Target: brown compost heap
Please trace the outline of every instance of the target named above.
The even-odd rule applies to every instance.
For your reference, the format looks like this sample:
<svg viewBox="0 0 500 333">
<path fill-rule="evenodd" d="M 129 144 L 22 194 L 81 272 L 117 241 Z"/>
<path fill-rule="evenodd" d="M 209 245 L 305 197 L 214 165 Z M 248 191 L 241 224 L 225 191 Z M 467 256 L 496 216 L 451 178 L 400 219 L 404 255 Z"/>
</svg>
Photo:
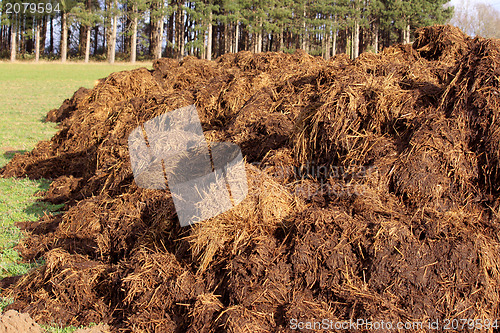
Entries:
<svg viewBox="0 0 500 333">
<path fill-rule="evenodd" d="M 49 178 L 55 180 L 41 200 L 66 204 L 63 213 L 20 224 L 29 234 L 17 247 L 25 260 L 44 258 L 45 263 L 3 290 L 16 301 L 8 308 L 28 313 L 37 321 L 78 325 L 101 321 L 117 332 L 289 332 L 291 321 L 334 320 L 406 321 L 461 318 L 492 320 L 499 317 L 500 265 L 500 41 L 468 37 L 451 25 L 418 29 L 414 45 L 396 45 L 378 54 L 365 53 L 353 61 L 341 54 L 328 61 L 299 52 L 293 54 L 240 52 L 209 61 L 188 57 L 180 62 L 169 59 L 154 61 L 153 70 L 140 69 L 110 74 L 91 90 L 80 89 L 71 100 L 49 113 L 48 120 L 60 121 L 60 131 L 49 141 L 40 142 L 32 152 L 16 156 L 1 170 L 3 177 Z M 239 144 L 246 162 L 249 193 L 243 202 L 228 212 L 190 227 L 180 228 L 169 191 L 138 188 L 133 179 L 127 143 L 129 132 L 144 122 L 166 112 L 195 103 L 208 142 L 229 141 Z"/>
</svg>

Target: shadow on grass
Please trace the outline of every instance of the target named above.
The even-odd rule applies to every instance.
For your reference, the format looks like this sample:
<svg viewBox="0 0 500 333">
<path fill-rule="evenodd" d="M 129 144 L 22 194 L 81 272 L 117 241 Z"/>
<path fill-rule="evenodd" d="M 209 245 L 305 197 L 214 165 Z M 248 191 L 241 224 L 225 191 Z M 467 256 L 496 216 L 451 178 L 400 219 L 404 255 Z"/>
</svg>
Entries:
<svg viewBox="0 0 500 333">
<path fill-rule="evenodd" d="M 38 189 L 35 193 L 34 195 L 38 197 L 41 197 L 45 191 L 46 192 L 49 189 L 50 185 L 52 182 L 52 180 L 42 178 L 35 181 L 39 182 L 38 183 Z"/>
<path fill-rule="evenodd" d="M 29 151 L 26 150 L 12 150 L 4 152 L 4 157 L 8 159 L 12 159 L 15 155 L 16 154 L 23 154 Z"/>
<path fill-rule="evenodd" d="M 56 214 L 66 205 L 62 204 L 55 205 L 48 202 L 42 201 L 37 201 L 30 205 L 24 210 L 26 213 L 36 217 L 38 219 L 43 216 L 47 213 L 51 213 Z"/>
<path fill-rule="evenodd" d="M 34 202 L 26 207 L 23 211 L 27 214 L 33 216 L 37 221 L 43 216 L 47 213 L 57 214 L 61 212 L 65 205 L 64 203 L 60 204 L 55 204 L 43 200 L 44 193 L 50 188 L 51 180 L 46 179 L 42 178 L 37 180 L 38 186 L 38 190 L 34 194 L 35 197 L 39 197 L 39 199 Z"/>
<path fill-rule="evenodd" d="M 23 154 L 29 151 L 25 150 L 8 150 L 10 151 L 5 151 L 3 155 L 4 159 L 8 162 L 17 154 Z"/>
</svg>

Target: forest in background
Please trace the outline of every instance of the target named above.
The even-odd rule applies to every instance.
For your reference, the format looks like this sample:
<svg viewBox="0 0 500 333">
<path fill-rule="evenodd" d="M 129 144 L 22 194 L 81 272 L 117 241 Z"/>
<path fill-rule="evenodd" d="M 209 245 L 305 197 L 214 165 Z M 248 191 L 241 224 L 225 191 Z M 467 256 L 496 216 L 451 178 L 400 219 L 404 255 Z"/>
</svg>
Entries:
<svg viewBox="0 0 500 333">
<path fill-rule="evenodd" d="M 197 0 L 193 1 L 169 0 L 30 0 L 0 0 L 1 21 L 0 28 L 0 57 L 13 60 L 26 59 L 59 59 L 64 62 L 69 58 L 76 60 L 106 60 L 112 64 L 115 60 L 131 61 L 169 57 L 181 59 L 188 54 L 205 59 L 211 59 L 226 53 L 246 50 L 254 52 L 275 51 L 292 52 L 300 48 L 313 55 L 320 55 L 327 59 L 338 53 L 346 53 L 353 58 L 366 51 L 375 52 L 396 42 L 409 43 L 414 30 L 422 26 L 447 23 L 453 16 L 454 8 L 445 0 L 417 0 L 413 1 L 397 0 L 278 0 Z"/>
</svg>

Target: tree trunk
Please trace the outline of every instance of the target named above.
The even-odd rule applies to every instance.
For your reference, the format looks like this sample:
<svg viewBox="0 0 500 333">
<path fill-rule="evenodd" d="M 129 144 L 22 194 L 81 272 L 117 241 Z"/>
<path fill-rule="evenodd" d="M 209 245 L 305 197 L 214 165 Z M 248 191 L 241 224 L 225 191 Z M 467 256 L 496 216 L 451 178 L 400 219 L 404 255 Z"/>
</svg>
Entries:
<svg viewBox="0 0 500 333">
<path fill-rule="evenodd" d="M 229 33 L 229 37 L 227 38 L 229 45 L 229 53 L 234 53 L 234 35 L 235 25 L 233 24 L 229 24 L 229 29 L 228 27 Z"/>
<path fill-rule="evenodd" d="M 117 14 L 118 8 L 118 4 L 117 0 L 114 0 L 114 11 L 115 11 L 112 18 L 113 23 L 112 24 L 111 38 L 110 49 L 110 54 L 109 63 L 113 64 L 115 61 L 116 50 L 117 30 L 117 21 L 118 17 Z"/>
<path fill-rule="evenodd" d="M 43 16 L 41 23 L 41 27 L 40 46 L 40 50 L 41 54 L 45 54 L 45 48 L 47 29 L 47 17 L 45 16 Z"/>
<path fill-rule="evenodd" d="M 160 37 L 160 21 L 159 12 L 161 9 L 161 4 L 158 0 L 151 1 L 150 12 L 150 50 L 149 48 L 150 53 L 153 57 L 153 59 L 158 59 L 160 52 L 161 54 Z"/>
<path fill-rule="evenodd" d="M 326 31 L 327 29 L 325 24 L 323 35 L 322 33 L 321 40 L 321 57 L 325 58 L 326 54 L 326 45 L 329 43 L 327 42 L 326 41 Z"/>
<path fill-rule="evenodd" d="M 103 33 L 102 44 L 101 46 L 103 54 L 106 52 L 106 58 L 109 59 L 110 55 L 109 40 L 110 36 L 109 31 L 106 26 L 107 25 L 107 21 L 104 25 L 103 23 Z"/>
<path fill-rule="evenodd" d="M 263 38 L 262 29 L 262 18 L 259 18 L 258 29 L 256 36 L 256 43 L 255 52 L 257 53 L 261 53 L 262 51 Z"/>
<path fill-rule="evenodd" d="M 130 60 L 131 64 L 136 62 L 137 44 L 137 39 L 138 19 L 136 11 L 135 9 L 133 10 L 134 16 L 132 26 L 131 46 Z"/>
<path fill-rule="evenodd" d="M 206 32 L 203 32 L 203 47 L 199 48 L 202 50 L 200 50 L 201 52 L 201 56 L 200 54 L 201 59 L 206 59 L 206 49 L 207 49 L 205 45 L 206 38 L 207 36 L 206 37 Z"/>
<path fill-rule="evenodd" d="M 353 50 L 352 43 L 352 32 L 349 31 L 347 27 L 345 30 L 345 51 L 345 52 L 351 59 L 352 57 L 352 48 Z"/>
<path fill-rule="evenodd" d="M 175 42 L 174 29 L 174 13 L 172 13 L 168 19 L 167 24 L 167 38 L 166 53 L 167 57 L 174 57 L 174 51 L 173 46 Z"/>
<path fill-rule="evenodd" d="M 248 29 L 244 29 L 243 32 L 243 40 L 244 50 L 249 50 L 250 48 L 250 40 L 249 42 L 250 36 L 250 32 L 249 34 Z"/>
<path fill-rule="evenodd" d="M 131 12 L 130 11 L 128 4 L 124 12 L 128 14 L 122 16 L 122 51 L 123 54 L 129 54 L 131 46 L 130 44 L 131 42 L 131 35 L 127 33 L 132 25 L 131 15 L 127 15 Z"/>
<path fill-rule="evenodd" d="M 35 36 L 35 61 L 38 62 L 40 57 L 40 33 L 41 25 L 40 20 L 37 20 Z"/>
<path fill-rule="evenodd" d="M 283 51 L 284 41 L 284 31 L 283 26 L 280 27 L 279 42 L 279 50 L 277 51 L 281 52 Z"/>
<path fill-rule="evenodd" d="M 185 43 L 185 37 L 184 18 L 184 11 L 181 6 L 179 10 L 180 14 L 180 27 L 179 32 L 180 38 L 179 43 L 180 59 L 181 61 L 184 57 Z"/>
<path fill-rule="evenodd" d="M 122 54 L 126 54 L 129 52 L 130 48 L 130 35 L 126 32 L 128 32 L 131 25 L 130 17 L 125 13 L 129 13 L 128 4 L 127 7 L 123 9 L 125 14 L 121 16 L 122 28 L 121 33 L 122 39 L 121 48 L 121 52 Z"/>
<path fill-rule="evenodd" d="M 331 49 L 331 44 L 330 40 L 331 36 L 331 28 L 328 24 L 327 26 L 325 35 L 325 59 L 328 60 L 330 59 Z"/>
<path fill-rule="evenodd" d="M 214 40 L 212 42 L 212 47 L 215 57 L 217 57 L 222 53 L 223 47 L 223 37 L 222 39 L 223 34 L 221 30 L 222 30 L 222 26 L 220 23 L 216 25 L 215 35 L 213 32 L 212 35 Z"/>
<path fill-rule="evenodd" d="M 336 29 L 334 29 L 333 34 L 332 51 L 332 55 L 334 56 L 336 55 L 337 45 L 337 38 L 338 30 Z"/>
<path fill-rule="evenodd" d="M 213 30 L 212 21 L 212 12 L 211 9 L 209 13 L 208 32 L 207 49 L 206 54 L 206 58 L 207 60 L 211 60 L 212 50 L 212 28 Z"/>
<path fill-rule="evenodd" d="M 157 55 L 156 54 L 157 58 L 158 59 L 162 57 L 162 47 L 164 35 L 164 17 L 162 16 L 160 17 L 159 26 L 159 34 L 158 38 Z"/>
<path fill-rule="evenodd" d="M 352 44 L 353 46 L 352 59 L 354 59 L 358 57 L 359 55 L 359 49 L 360 33 L 359 20 L 357 19 L 355 19 L 353 34 L 353 40 Z"/>
<path fill-rule="evenodd" d="M 17 22 L 19 22 L 18 26 L 19 28 L 18 34 L 19 38 L 19 52 L 24 58 L 24 55 L 26 51 L 25 34 L 22 32 L 26 31 L 25 24 L 25 19 L 21 19 Z"/>
<path fill-rule="evenodd" d="M 16 26 L 13 24 L 11 27 L 11 52 L 10 59 L 13 63 L 16 59 L 16 51 L 17 45 L 16 41 L 17 39 L 17 35 Z"/>
<path fill-rule="evenodd" d="M 91 28 L 89 25 L 86 30 L 86 37 L 85 54 L 85 63 L 88 63 L 89 61 L 90 52 Z"/>
<path fill-rule="evenodd" d="M 102 43 L 103 53 L 105 49 L 106 54 L 106 58 L 108 62 L 111 58 L 111 31 L 110 27 L 112 26 L 112 17 L 110 16 L 111 6 L 110 0 L 105 0 L 104 2 L 105 12 L 104 16 L 103 33 L 103 41 Z"/>
<path fill-rule="evenodd" d="M 303 11 L 303 17 L 302 28 L 303 32 L 302 41 L 302 49 L 305 51 L 307 51 L 307 40 L 306 21 L 306 13 L 307 15 L 306 8 L 306 4 L 305 0 L 304 0 Z"/>
<path fill-rule="evenodd" d="M 378 52 L 378 48 L 379 38 L 378 40 L 379 34 L 379 26 L 378 22 L 374 22 L 373 29 L 373 34 L 372 38 L 373 46 L 372 44 L 373 50 L 373 51 L 376 55 Z"/>
<path fill-rule="evenodd" d="M 260 18 L 259 21 L 259 28 L 257 38 L 257 53 L 261 53 L 262 52 L 263 36 L 263 30 L 262 32 L 263 27 L 262 18 Z"/>
<path fill-rule="evenodd" d="M 410 26 L 408 23 L 405 29 L 405 38 L 404 42 L 405 44 L 409 44 L 410 42 Z"/>
<path fill-rule="evenodd" d="M 63 63 L 66 62 L 67 56 L 67 46 L 68 36 L 67 17 L 67 13 L 63 11 L 62 14 L 62 22 L 61 51 L 61 60 Z"/>
<path fill-rule="evenodd" d="M 53 20 L 53 16 L 50 16 L 50 35 L 49 52 L 52 54 L 54 51 L 54 29 Z"/>
<path fill-rule="evenodd" d="M 98 49 L 98 45 L 99 29 L 99 25 L 96 25 L 94 29 L 95 29 L 95 33 L 94 48 L 94 55 L 96 55 Z"/>
<path fill-rule="evenodd" d="M 78 50 L 78 55 L 80 56 L 84 55 L 84 50 L 86 39 L 86 30 L 89 28 L 83 25 L 80 25 L 79 33 Z"/>
<path fill-rule="evenodd" d="M 229 53 L 230 49 L 230 42 L 229 23 L 227 22 L 228 23 L 224 23 L 224 29 L 223 27 L 224 33 L 223 37 L 224 39 L 224 49 L 223 54 Z"/>
<path fill-rule="evenodd" d="M 180 60 L 183 58 L 183 50 L 181 50 L 181 30 L 183 30 L 183 22 L 181 12 L 182 14 L 181 4 L 180 2 L 176 2 L 178 7 L 177 11 L 175 13 L 175 31 L 174 35 L 175 43 L 175 54 L 177 59 Z"/>
<path fill-rule="evenodd" d="M 240 24 L 239 20 L 237 20 L 235 30 L 235 44 L 234 49 L 236 54 L 239 50 L 239 24 Z"/>
</svg>

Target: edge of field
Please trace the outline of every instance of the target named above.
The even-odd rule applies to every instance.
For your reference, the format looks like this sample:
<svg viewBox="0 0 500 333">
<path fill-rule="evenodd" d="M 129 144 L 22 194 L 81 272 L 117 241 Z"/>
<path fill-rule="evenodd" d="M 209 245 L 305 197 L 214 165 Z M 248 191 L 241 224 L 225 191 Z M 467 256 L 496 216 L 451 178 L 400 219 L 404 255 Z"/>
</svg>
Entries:
<svg viewBox="0 0 500 333">
<path fill-rule="evenodd" d="M 92 88 L 97 80 L 106 76 L 113 72 L 141 67 L 150 67 L 150 63 L 139 63 L 133 64 L 118 63 L 113 65 L 100 63 L 52 63 L 48 62 L 34 63 L 26 62 L 6 63 L 0 62 L 0 120 L 0 167 L 4 166 L 18 153 L 24 153 L 33 149 L 38 141 L 50 139 L 57 131 L 55 123 L 44 123 L 45 116 L 50 109 L 57 108 L 80 87 Z M 44 261 L 24 263 L 14 248 L 23 236 L 23 232 L 15 225 L 16 222 L 36 220 L 45 214 L 54 214 L 63 209 L 65 205 L 53 205 L 38 201 L 37 193 L 48 189 L 51 182 L 45 179 L 35 180 L 24 178 L 0 178 L 0 279 L 25 274 L 31 269 L 40 265 Z M 64 327 L 55 324 L 41 326 L 49 333 L 71 333 L 78 327 Z M 13 301 L 0 297 L 0 312 L 4 312 L 5 307 Z"/>
</svg>

